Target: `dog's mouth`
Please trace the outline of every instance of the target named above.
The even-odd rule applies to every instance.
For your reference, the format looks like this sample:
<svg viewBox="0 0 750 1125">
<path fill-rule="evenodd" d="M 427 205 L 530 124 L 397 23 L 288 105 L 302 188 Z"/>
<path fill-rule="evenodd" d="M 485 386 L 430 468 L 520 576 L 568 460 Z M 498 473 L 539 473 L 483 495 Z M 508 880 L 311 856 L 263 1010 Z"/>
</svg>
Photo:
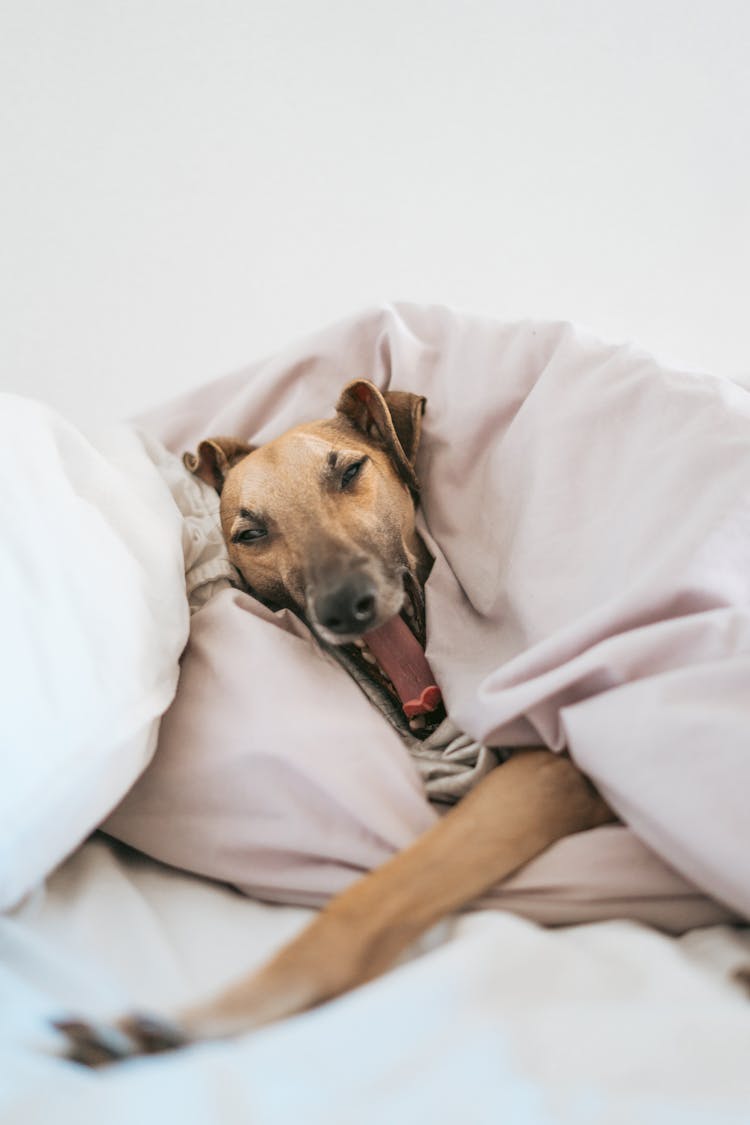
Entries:
<svg viewBox="0 0 750 1125">
<path fill-rule="evenodd" d="M 385 681 L 395 691 L 401 702 L 403 711 L 407 719 L 411 720 L 434 711 L 439 706 L 442 697 L 421 645 L 406 623 L 401 615 L 397 615 L 384 625 L 366 634 L 354 643 L 365 661 L 379 670 Z"/>
<path fill-rule="evenodd" d="M 424 646 L 424 616 L 422 599 L 406 585 L 404 609 L 384 624 L 354 640 L 346 647 L 365 674 L 398 699 L 403 713 L 415 733 L 427 732 L 443 716 L 442 695 L 425 655 Z"/>
</svg>

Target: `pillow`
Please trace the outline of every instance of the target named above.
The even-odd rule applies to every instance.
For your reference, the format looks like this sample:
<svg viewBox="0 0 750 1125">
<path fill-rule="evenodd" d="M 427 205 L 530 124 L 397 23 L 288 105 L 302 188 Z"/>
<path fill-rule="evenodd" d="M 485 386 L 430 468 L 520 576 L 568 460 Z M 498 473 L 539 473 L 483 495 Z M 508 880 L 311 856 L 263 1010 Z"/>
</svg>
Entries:
<svg viewBox="0 0 750 1125">
<path fill-rule="evenodd" d="M 155 747 L 159 719 L 175 695 L 179 660 L 188 632 L 180 512 L 136 432 L 122 425 L 90 440 L 41 403 L 5 394 L 0 396 L 0 503 L 3 542 L 0 554 L 0 586 L 3 596 L 0 819 L 0 908 L 12 907 L 84 839 L 117 803 L 148 763 Z"/>
<path fill-rule="evenodd" d="M 294 344 L 281 354 L 191 393 L 140 422 L 177 454 L 221 433 L 259 445 L 299 422 L 330 416 L 343 384 L 356 376 L 428 398 L 417 471 L 422 487 L 419 526 L 436 560 L 427 587 L 428 657 L 454 722 L 477 742 L 502 747 L 543 744 L 569 753 L 591 775 L 626 824 L 563 840 L 497 889 L 493 902 L 531 917 L 560 924 L 625 915 L 676 930 L 750 912 L 750 877 L 741 858 L 750 847 L 743 795 L 750 783 L 748 760 L 750 607 L 750 395 L 720 380 L 668 370 L 635 349 L 605 345 L 563 324 L 506 325 L 435 308 L 400 306 L 361 314 Z M 195 614 L 178 693 L 165 719 L 155 760 L 104 827 L 110 834 L 170 864 L 227 881 L 264 899 L 319 904 L 418 836 L 436 820 L 413 763 L 392 728 L 290 614 L 272 614 L 243 592 L 223 589 Z"/>
</svg>

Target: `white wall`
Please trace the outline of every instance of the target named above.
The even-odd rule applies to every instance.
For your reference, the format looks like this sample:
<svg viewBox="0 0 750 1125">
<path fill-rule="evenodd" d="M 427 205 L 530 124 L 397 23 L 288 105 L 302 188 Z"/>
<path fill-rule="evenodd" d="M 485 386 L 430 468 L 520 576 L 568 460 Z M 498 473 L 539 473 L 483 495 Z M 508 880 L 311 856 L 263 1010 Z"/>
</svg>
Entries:
<svg viewBox="0 0 750 1125">
<path fill-rule="evenodd" d="M 750 6 L 743 0 L 518 0 L 377 0 L 0 0 L 0 387 L 47 398 L 76 418 L 126 414 L 247 361 L 293 337 L 374 301 L 405 299 L 445 302 L 506 318 L 529 316 L 575 319 L 610 339 L 632 338 L 670 360 L 729 373 L 747 370 L 750 282 Z"/>
</svg>

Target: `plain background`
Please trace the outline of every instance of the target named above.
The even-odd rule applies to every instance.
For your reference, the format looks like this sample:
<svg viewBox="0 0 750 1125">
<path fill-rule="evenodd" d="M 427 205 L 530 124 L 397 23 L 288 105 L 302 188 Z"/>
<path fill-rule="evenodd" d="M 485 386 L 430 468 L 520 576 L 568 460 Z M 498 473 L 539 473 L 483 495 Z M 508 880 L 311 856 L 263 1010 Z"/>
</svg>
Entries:
<svg viewBox="0 0 750 1125">
<path fill-rule="evenodd" d="M 728 374 L 747 373 L 750 281 L 750 7 L 745 0 L 529 0 L 523 3 L 428 0 L 0 0 L 0 387 L 48 400 L 78 421 L 126 415 L 249 361 L 308 331 L 372 303 L 401 299 L 444 303 L 508 320 L 527 317 L 577 320 L 611 341 L 634 340 L 667 361 Z"/>
</svg>

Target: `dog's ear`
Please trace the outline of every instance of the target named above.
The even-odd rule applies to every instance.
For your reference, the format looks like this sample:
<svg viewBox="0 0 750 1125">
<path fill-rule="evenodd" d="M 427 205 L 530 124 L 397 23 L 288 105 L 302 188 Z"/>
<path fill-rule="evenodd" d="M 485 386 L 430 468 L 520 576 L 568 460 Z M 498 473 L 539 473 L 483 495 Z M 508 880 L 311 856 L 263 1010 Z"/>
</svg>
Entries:
<svg viewBox="0 0 750 1125">
<path fill-rule="evenodd" d="M 186 452 L 183 456 L 183 462 L 190 471 L 221 493 L 225 479 L 230 469 L 252 451 L 254 448 L 235 438 L 229 437 L 217 437 L 201 441 L 196 454 Z"/>
<path fill-rule="evenodd" d="M 341 394 L 335 410 L 363 433 L 381 443 L 390 455 L 399 474 L 413 492 L 418 492 L 419 486 L 414 467 L 421 436 L 421 425 L 426 401 L 424 397 L 407 392 L 389 391 L 383 393 L 372 383 L 366 380 L 357 380 L 347 384 Z"/>
</svg>

